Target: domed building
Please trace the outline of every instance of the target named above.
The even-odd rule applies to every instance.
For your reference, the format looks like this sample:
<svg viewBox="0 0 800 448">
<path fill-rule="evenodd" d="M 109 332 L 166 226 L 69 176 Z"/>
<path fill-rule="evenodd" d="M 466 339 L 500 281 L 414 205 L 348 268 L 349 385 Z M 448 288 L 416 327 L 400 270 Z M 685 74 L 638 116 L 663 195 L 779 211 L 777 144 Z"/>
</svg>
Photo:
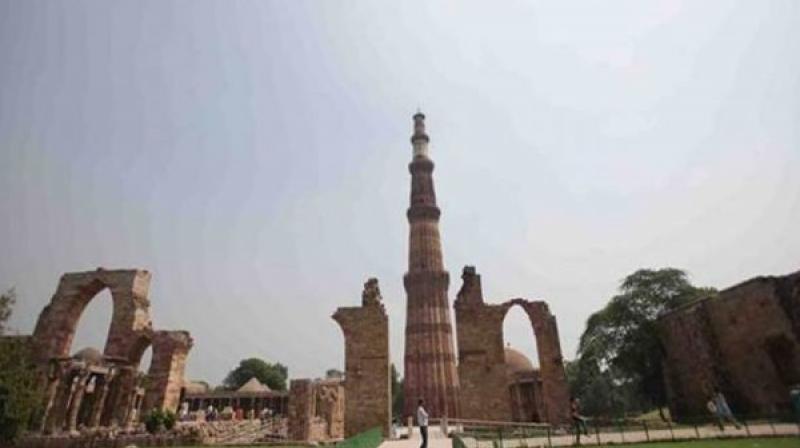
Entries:
<svg viewBox="0 0 800 448">
<path fill-rule="evenodd" d="M 542 397 L 542 383 L 539 371 L 525 355 L 507 345 L 504 350 L 504 356 L 506 371 L 510 406 L 513 421 L 522 422 L 541 422 L 546 414 Z"/>
</svg>

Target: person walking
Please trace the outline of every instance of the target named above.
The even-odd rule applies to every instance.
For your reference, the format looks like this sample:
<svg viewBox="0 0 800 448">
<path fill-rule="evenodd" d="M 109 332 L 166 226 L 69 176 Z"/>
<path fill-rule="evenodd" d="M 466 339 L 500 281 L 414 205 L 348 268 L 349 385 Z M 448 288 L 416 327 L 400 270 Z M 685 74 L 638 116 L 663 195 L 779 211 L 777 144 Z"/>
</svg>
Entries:
<svg viewBox="0 0 800 448">
<path fill-rule="evenodd" d="M 420 448 L 427 448 L 428 438 L 428 414 L 424 407 L 424 402 L 423 398 L 418 400 L 417 417 L 417 423 L 420 429 L 422 441 Z"/>
<path fill-rule="evenodd" d="M 586 423 L 586 417 L 580 414 L 580 400 L 576 397 L 572 397 L 570 401 L 570 406 L 571 416 L 575 430 L 576 438 L 576 445 L 580 445 L 580 441 L 581 431 L 588 436 L 588 431 Z"/>
<path fill-rule="evenodd" d="M 726 420 L 734 425 L 736 429 L 740 429 L 741 425 L 734 416 L 723 393 L 718 388 L 713 388 L 713 394 L 708 406 L 710 410 L 715 413 L 718 425 L 721 431 L 724 431 L 724 421 Z"/>
</svg>

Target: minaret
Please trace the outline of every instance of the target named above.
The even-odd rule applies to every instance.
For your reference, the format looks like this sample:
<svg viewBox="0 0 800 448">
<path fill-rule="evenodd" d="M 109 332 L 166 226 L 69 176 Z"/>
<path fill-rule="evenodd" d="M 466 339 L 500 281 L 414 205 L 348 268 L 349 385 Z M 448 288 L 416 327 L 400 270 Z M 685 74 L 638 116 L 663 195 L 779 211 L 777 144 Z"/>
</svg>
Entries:
<svg viewBox="0 0 800 448">
<path fill-rule="evenodd" d="M 425 116 L 419 112 L 413 116 L 414 132 L 411 138 L 413 149 L 413 158 L 409 166 L 411 181 L 410 206 L 406 212 L 410 226 L 408 271 L 403 278 L 407 297 L 406 332 L 404 365 L 405 369 L 404 393 L 405 397 L 405 416 L 414 415 L 418 399 L 423 398 L 430 417 L 458 417 L 458 398 L 459 387 L 448 298 L 449 274 L 444 268 L 438 224 L 441 210 L 437 207 L 432 174 L 435 165 L 428 156 L 429 138 L 425 131 Z"/>
</svg>

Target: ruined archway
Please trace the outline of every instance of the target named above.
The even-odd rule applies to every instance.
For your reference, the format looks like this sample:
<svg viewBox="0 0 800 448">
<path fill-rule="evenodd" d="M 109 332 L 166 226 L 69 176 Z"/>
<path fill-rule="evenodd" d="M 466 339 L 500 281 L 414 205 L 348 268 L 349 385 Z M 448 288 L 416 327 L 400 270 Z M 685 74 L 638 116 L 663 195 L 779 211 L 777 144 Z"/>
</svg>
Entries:
<svg viewBox="0 0 800 448">
<path fill-rule="evenodd" d="M 149 330 L 141 334 L 133 343 L 128 358 L 130 362 L 129 367 L 119 377 L 122 402 L 118 402 L 118 409 L 115 413 L 119 421 L 129 423 L 154 408 L 176 412 L 178 408 L 188 354 L 193 344 L 193 340 L 187 331 L 155 331 Z M 145 356 L 149 351 L 150 359 Z"/>
<path fill-rule="evenodd" d="M 103 288 L 88 302 L 80 316 L 76 326 L 75 332 L 69 352 L 72 355 L 85 348 L 91 348 L 99 350 L 100 352 L 104 349 L 111 323 L 113 319 L 113 299 L 108 288 Z"/>
<path fill-rule="evenodd" d="M 541 393 L 543 404 L 541 419 L 552 424 L 566 423 L 569 418 L 569 396 L 555 317 L 549 311 L 547 304 L 542 301 L 531 301 L 519 298 L 499 304 L 486 304 L 483 298 L 481 280 L 474 267 L 466 266 L 462 275 L 463 284 L 454 303 L 456 318 L 459 359 L 459 377 L 461 385 L 462 418 L 472 419 L 510 421 L 513 417 L 508 391 L 504 346 L 503 323 L 510 308 L 517 305 L 523 309 L 529 318 L 535 337 L 539 363 L 542 388 Z"/>
<path fill-rule="evenodd" d="M 540 422 L 544 420 L 544 409 L 542 395 L 542 381 L 535 334 L 529 317 L 521 306 L 511 306 L 507 311 L 503 323 L 504 357 L 507 380 L 507 395 L 509 400 L 511 413 L 511 420 L 518 422 Z"/>
<path fill-rule="evenodd" d="M 34 347 L 33 361 L 39 366 L 44 397 L 44 409 L 41 428 L 45 431 L 75 430 L 79 425 L 91 427 L 115 425 L 126 427 L 142 406 L 154 407 L 176 411 L 180 397 L 186 360 L 193 341 L 187 331 L 154 331 L 150 320 L 148 294 L 151 275 L 145 270 L 107 270 L 100 268 L 95 271 L 64 274 L 52 299 L 39 316 L 32 338 Z M 109 295 L 112 303 L 111 318 L 103 350 L 86 349 L 70 356 L 78 324 L 88 305 L 100 295 Z M 144 353 L 151 346 L 153 353 L 147 376 L 138 375 L 138 368 Z"/>
<path fill-rule="evenodd" d="M 151 276 L 149 272 L 142 270 L 105 270 L 101 268 L 95 271 L 64 274 L 61 278 L 57 289 L 50 302 L 39 316 L 33 335 L 36 346 L 36 362 L 45 366 L 50 360 L 68 357 L 79 320 L 89 302 L 94 299 L 101 290 L 108 288 L 111 294 L 113 303 L 112 319 L 103 351 L 104 355 L 119 358 L 126 358 L 131 349 L 131 341 L 136 340 L 138 335 L 150 329 L 149 302 L 147 298 Z"/>
</svg>

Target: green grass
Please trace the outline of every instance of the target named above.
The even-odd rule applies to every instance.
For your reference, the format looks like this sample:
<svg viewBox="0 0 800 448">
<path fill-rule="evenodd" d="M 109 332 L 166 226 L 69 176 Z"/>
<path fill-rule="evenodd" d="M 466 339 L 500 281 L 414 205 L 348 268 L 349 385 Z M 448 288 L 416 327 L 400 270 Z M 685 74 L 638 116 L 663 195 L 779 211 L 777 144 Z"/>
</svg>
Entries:
<svg viewBox="0 0 800 448">
<path fill-rule="evenodd" d="M 213 447 L 236 448 L 255 448 L 259 447 L 272 448 L 309 448 L 309 446 L 294 446 L 272 445 L 265 444 L 261 445 L 203 445 L 181 446 L 177 446 L 173 448 L 208 448 Z"/>
<path fill-rule="evenodd" d="M 337 448 L 376 448 L 383 442 L 383 438 L 381 428 L 374 428 L 358 434 L 336 444 Z"/>
<path fill-rule="evenodd" d="M 383 441 L 382 433 L 380 428 L 373 428 L 373 429 L 360 433 L 336 444 L 336 448 L 377 448 Z M 272 448 L 308 448 L 308 446 L 303 447 L 297 446 L 269 445 L 265 444 L 263 445 L 246 445 L 242 446 L 232 445 L 225 445 L 225 448 L 242 448 L 246 447 L 251 448 L 255 446 L 262 446 Z M 206 448 L 213 445 L 207 445 L 203 446 L 191 446 L 175 447 L 178 448 Z"/>
<path fill-rule="evenodd" d="M 712 440 L 677 442 L 664 442 L 641 444 L 621 445 L 617 445 L 618 447 L 633 448 L 800 448 L 800 438 L 756 438 L 725 440 Z"/>
</svg>

